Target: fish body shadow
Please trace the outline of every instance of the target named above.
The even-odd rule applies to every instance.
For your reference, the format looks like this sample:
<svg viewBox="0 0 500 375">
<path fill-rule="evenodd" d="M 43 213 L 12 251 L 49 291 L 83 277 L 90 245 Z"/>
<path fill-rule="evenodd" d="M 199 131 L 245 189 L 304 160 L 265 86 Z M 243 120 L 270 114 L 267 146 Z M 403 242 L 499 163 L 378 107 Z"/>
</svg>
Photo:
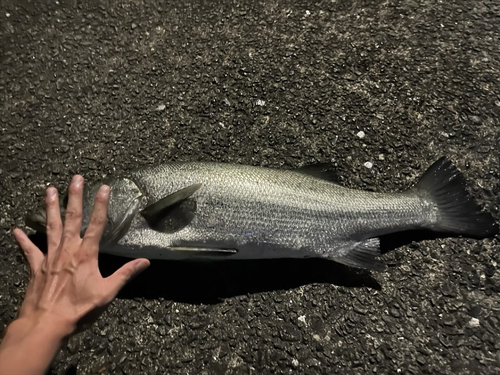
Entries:
<svg viewBox="0 0 500 375">
<path fill-rule="evenodd" d="M 150 299 L 163 298 L 174 301 L 195 304 L 213 304 L 230 297 L 278 290 L 287 290 L 310 284 L 319 283 L 348 287 L 365 287 L 381 290 L 382 288 L 371 272 L 345 266 L 330 260 L 310 258 L 312 259 L 230 260 L 212 261 L 180 261 L 152 260 L 149 268 L 124 287 L 118 297 L 129 299 L 139 297 Z M 441 234 L 426 230 L 416 230 L 385 235 L 381 237 L 381 250 L 383 254 L 408 244 L 425 240 L 452 237 L 448 234 Z M 105 254 L 99 254 L 99 266 L 103 277 L 108 276 L 131 259 Z M 46 250 L 46 236 L 38 233 L 29 237 L 45 252 Z"/>
<path fill-rule="evenodd" d="M 274 259 L 270 260 L 174 261 L 151 260 L 151 266 L 123 289 L 119 296 L 123 298 L 141 297 L 151 299 L 162 297 L 169 300 L 194 304 L 210 304 L 217 303 L 226 298 L 243 295 L 279 290 L 287 290 L 314 283 L 323 283 L 349 287 L 368 287 L 376 289 L 382 288 L 368 271 L 352 269 L 332 261 L 320 259 Z M 124 258 L 109 255 L 101 254 L 99 261 L 102 274 L 107 276 L 128 260 Z"/>
<path fill-rule="evenodd" d="M 150 299 L 154 299 L 162 297 L 169 300 L 194 304 L 210 304 L 217 303 L 226 298 L 237 296 L 277 290 L 287 290 L 314 283 L 321 283 L 349 287 L 367 287 L 380 290 L 381 286 L 373 277 L 369 271 L 351 268 L 330 260 L 320 259 L 264 259 L 261 260 L 182 261 L 152 260 L 150 267 L 125 286 L 119 294 L 119 298 L 129 299 L 139 297 Z M 99 267 L 104 278 L 109 275 L 131 259 L 105 254 L 99 254 Z M 46 253 L 46 236 L 38 233 L 29 238 Z"/>
</svg>

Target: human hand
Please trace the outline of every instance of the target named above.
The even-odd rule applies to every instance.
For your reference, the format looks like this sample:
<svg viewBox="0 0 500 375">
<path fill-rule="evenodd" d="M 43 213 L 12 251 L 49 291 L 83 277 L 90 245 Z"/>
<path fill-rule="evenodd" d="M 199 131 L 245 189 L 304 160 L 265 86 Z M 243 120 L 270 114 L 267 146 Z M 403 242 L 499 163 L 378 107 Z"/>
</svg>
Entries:
<svg viewBox="0 0 500 375">
<path fill-rule="evenodd" d="M 17 319 L 10 324 L 0 345 L 0 374 L 36 375 L 45 373 L 52 359 L 58 351 L 63 339 L 92 322 L 100 315 L 128 280 L 149 266 L 148 259 L 138 259 L 128 262 L 109 277 L 103 279 L 98 267 L 98 258 L 99 244 L 106 221 L 109 196 L 109 186 L 102 186 L 96 196 L 90 222 L 82 240 L 80 236 L 82 220 L 83 178 L 76 174 L 70 186 L 64 226 L 61 219 L 57 189 L 47 188 L 46 200 L 48 252 L 46 256 L 36 247 L 22 230 L 16 228 L 13 233 L 29 263 L 31 271 L 31 278 Z"/>
<path fill-rule="evenodd" d="M 103 185 L 97 193 L 91 218 L 83 239 L 80 236 L 82 220 L 83 178 L 77 174 L 70 185 L 68 202 L 65 217 L 64 228 L 61 220 L 57 190 L 52 187 L 47 189 L 46 199 L 48 251 L 46 256 L 36 247 L 22 230 L 15 228 L 14 235 L 29 263 L 32 275 L 27 290 L 26 296 L 20 310 L 18 319 L 31 325 L 40 323 L 54 325 L 66 336 L 84 328 L 98 317 L 126 283 L 130 279 L 150 265 L 148 259 L 136 259 L 126 264 L 109 277 L 103 279 L 98 267 L 99 242 L 105 226 L 109 196 L 109 186 Z"/>
</svg>

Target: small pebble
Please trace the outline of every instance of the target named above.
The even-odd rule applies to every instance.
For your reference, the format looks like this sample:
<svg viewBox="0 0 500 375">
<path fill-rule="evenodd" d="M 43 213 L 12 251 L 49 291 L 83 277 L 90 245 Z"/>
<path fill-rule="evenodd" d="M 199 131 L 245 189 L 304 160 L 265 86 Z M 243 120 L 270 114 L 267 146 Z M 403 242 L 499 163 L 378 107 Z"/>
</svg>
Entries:
<svg viewBox="0 0 500 375">
<path fill-rule="evenodd" d="M 363 139 L 365 136 L 365 132 L 363 131 L 359 131 L 356 135 L 358 138 Z"/>
<path fill-rule="evenodd" d="M 396 318 L 399 318 L 401 315 L 399 310 L 395 308 L 391 308 L 389 311 L 390 315 Z"/>
<path fill-rule="evenodd" d="M 265 101 L 260 99 L 259 98 L 256 102 L 256 105 L 259 106 L 263 106 L 265 105 Z"/>
<path fill-rule="evenodd" d="M 470 310 L 470 315 L 475 318 L 478 318 L 480 316 L 481 312 L 481 307 L 477 305 L 474 305 Z"/>
<path fill-rule="evenodd" d="M 365 162 L 364 165 L 366 168 L 371 169 L 373 167 L 373 163 L 369 162 Z"/>
<path fill-rule="evenodd" d="M 480 322 L 479 319 L 475 318 L 471 318 L 471 319 L 468 324 L 470 328 L 475 328 L 480 326 Z"/>
<path fill-rule="evenodd" d="M 156 111 L 163 111 L 166 107 L 166 105 L 165 104 L 161 104 L 157 106 Z"/>
</svg>

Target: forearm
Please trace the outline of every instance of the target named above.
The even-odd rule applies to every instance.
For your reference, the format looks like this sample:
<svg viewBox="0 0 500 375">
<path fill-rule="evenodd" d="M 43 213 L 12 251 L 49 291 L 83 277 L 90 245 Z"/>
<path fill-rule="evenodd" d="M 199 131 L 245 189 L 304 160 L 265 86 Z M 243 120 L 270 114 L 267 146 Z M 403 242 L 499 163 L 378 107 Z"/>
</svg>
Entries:
<svg viewBox="0 0 500 375">
<path fill-rule="evenodd" d="M 45 321 L 24 318 L 15 320 L 7 329 L 6 334 L 0 346 L 0 374 L 19 375 L 36 375 L 46 373 L 53 359 L 57 353 L 68 330 L 64 325 Z"/>
</svg>

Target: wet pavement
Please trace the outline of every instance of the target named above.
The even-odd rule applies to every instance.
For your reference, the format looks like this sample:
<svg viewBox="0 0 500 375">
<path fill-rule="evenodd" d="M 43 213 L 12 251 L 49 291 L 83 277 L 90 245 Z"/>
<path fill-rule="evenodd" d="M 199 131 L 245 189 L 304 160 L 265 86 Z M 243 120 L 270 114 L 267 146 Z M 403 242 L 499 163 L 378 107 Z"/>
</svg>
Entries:
<svg viewBox="0 0 500 375">
<path fill-rule="evenodd" d="M 171 161 L 205 160 L 289 168 L 317 162 L 332 162 L 344 186 L 381 191 L 399 191 L 410 187 L 433 161 L 446 154 L 466 175 L 471 193 L 499 220 L 500 46 L 500 6 L 497 1 L 334 1 L 194 1 L 178 2 L 93 1 L 91 6 L 68 0 L 57 3 L 3 1 L 0 6 L 0 329 L 14 318 L 28 279 L 28 269 L 10 233 L 14 225 L 22 225 L 26 212 L 42 202 L 43 190 L 49 183 L 63 189 L 77 171 L 91 182 L 142 166 Z M 128 286 L 93 328 L 71 339 L 56 358 L 52 371 L 56 374 L 332 374 L 336 373 L 419 374 L 491 374 L 500 372 L 500 304 L 500 239 L 437 238 L 416 232 L 382 239 L 387 273 L 365 273 L 326 261 L 261 261 L 215 264 L 158 262 Z M 126 260 L 102 255 L 102 272 L 107 275 Z"/>
</svg>

